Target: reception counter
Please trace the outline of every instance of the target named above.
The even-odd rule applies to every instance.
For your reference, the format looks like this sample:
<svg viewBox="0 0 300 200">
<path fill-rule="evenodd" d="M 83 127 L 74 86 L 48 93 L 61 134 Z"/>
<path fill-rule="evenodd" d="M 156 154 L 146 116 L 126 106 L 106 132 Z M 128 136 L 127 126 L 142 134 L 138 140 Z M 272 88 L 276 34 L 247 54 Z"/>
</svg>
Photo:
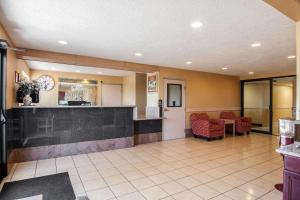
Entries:
<svg viewBox="0 0 300 200">
<path fill-rule="evenodd" d="M 285 146 L 277 149 L 276 151 L 284 156 L 284 163 L 283 192 L 283 200 L 298 200 L 300 196 L 300 148 L 300 144 L 298 141 L 297 143 Z"/>
<path fill-rule="evenodd" d="M 16 107 L 8 110 L 8 132 L 7 137 L 9 153 L 9 159 L 13 162 L 50 158 L 70 155 L 129 147 L 134 146 L 134 127 L 133 112 L 134 106 L 105 107 L 93 106 L 69 106 L 37 107 Z"/>
</svg>

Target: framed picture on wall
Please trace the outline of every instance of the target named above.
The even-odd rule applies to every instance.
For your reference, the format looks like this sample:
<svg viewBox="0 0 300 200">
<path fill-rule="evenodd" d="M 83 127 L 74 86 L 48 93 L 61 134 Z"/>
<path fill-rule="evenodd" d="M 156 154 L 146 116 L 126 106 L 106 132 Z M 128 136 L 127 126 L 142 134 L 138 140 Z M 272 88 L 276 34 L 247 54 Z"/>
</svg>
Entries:
<svg viewBox="0 0 300 200">
<path fill-rule="evenodd" d="M 148 88 L 148 92 L 157 92 L 157 74 L 153 75 L 148 76 L 147 84 Z"/>
<path fill-rule="evenodd" d="M 20 75 L 16 70 L 15 72 L 15 83 L 18 83 L 20 80 Z"/>
</svg>

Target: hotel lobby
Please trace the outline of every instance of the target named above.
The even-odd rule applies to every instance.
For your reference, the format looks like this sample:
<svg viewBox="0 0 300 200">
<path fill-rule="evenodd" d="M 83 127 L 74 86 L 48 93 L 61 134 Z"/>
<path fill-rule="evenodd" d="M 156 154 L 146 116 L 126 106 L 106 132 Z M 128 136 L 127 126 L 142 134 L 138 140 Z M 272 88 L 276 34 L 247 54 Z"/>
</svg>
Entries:
<svg viewBox="0 0 300 200">
<path fill-rule="evenodd" d="M 300 91 L 298 74 L 300 69 L 300 2 L 296 0 L 280 1 L 276 0 L 231 0 L 224 2 L 217 0 L 116 1 L 92 0 L 83 1 L 39 0 L 20 1 L 16 0 L 2 0 L 0 4 L 0 110 L 1 133 L 0 138 L 0 200 L 226 200 L 298 200 L 300 195 Z"/>
</svg>

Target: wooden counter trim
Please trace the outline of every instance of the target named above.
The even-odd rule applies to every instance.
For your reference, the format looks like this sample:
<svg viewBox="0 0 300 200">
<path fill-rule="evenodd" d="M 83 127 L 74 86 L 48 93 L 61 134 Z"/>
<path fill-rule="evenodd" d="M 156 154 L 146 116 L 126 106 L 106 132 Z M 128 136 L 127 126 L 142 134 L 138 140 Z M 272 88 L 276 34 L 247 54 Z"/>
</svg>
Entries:
<svg viewBox="0 0 300 200">
<path fill-rule="evenodd" d="M 107 59 L 93 57 L 62 53 L 46 51 L 31 49 L 24 49 L 24 51 L 17 51 L 17 58 L 25 60 L 32 60 L 44 62 L 49 62 L 65 64 L 83 66 L 103 68 L 113 69 L 120 70 L 125 70 L 137 72 L 150 73 L 160 71 L 158 66 L 129 62 L 119 61 Z"/>
</svg>

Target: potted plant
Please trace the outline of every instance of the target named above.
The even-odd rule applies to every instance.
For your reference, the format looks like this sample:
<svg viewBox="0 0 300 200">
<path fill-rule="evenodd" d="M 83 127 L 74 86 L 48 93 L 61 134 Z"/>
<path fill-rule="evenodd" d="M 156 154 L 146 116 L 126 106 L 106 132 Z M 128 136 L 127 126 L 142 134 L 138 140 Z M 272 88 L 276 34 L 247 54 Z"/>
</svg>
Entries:
<svg viewBox="0 0 300 200">
<path fill-rule="evenodd" d="M 19 88 L 18 87 L 16 98 L 17 96 L 17 100 L 19 103 L 23 102 L 25 106 L 30 106 L 32 102 L 38 102 L 39 85 L 34 81 L 30 82 L 32 81 L 21 80 L 23 81 L 18 82 Z"/>
</svg>

